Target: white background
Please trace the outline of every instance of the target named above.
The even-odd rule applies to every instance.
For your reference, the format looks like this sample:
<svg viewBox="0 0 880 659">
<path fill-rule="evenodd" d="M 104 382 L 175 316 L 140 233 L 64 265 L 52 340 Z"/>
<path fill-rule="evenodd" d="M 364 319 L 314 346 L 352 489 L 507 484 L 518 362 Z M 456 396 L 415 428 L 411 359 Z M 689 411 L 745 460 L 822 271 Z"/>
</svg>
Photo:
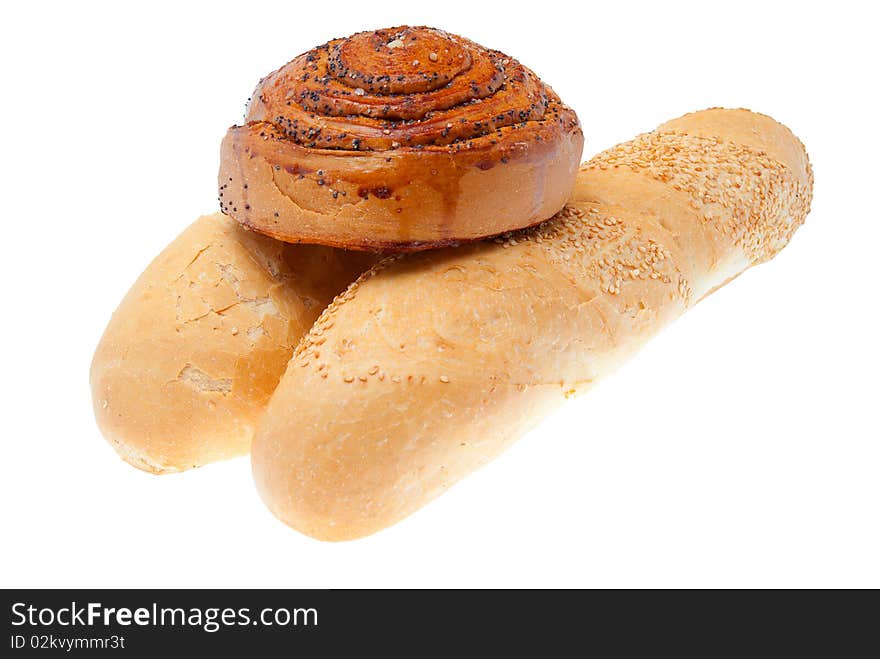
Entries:
<svg viewBox="0 0 880 659">
<path fill-rule="evenodd" d="M 17 2 L 5 7 L 0 36 L 2 144 L 3 425 L 0 488 L 0 586 L 208 587 L 515 586 L 880 586 L 880 432 L 877 419 L 880 212 L 878 202 L 877 18 L 868 15 L 870 3 L 545 2 L 537 6 L 471 2 L 288 2 L 276 3 L 57 3 Z M 152 477 L 124 464 L 101 437 L 92 417 L 87 375 L 91 354 L 114 307 L 150 259 L 200 214 L 215 210 L 219 142 L 228 126 L 241 120 L 245 102 L 259 77 L 317 43 L 358 31 L 407 23 L 435 25 L 511 54 L 536 71 L 580 114 L 587 140 L 585 157 L 688 111 L 716 105 L 744 106 L 770 114 L 790 126 L 808 147 L 816 175 L 814 210 L 787 250 L 769 264 L 753 269 L 674 324 L 618 373 L 567 406 L 499 459 L 399 525 L 362 541 L 326 545 L 298 534 L 272 518 L 255 493 L 246 457 L 174 476 Z"/>
</svg>

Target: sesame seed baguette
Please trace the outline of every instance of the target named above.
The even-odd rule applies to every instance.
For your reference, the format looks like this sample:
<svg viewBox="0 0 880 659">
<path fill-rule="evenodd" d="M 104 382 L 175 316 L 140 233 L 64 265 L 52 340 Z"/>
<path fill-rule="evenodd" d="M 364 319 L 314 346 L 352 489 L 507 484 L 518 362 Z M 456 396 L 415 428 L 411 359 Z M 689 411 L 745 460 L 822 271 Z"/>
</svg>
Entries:
<svg viewBox="0 0 880 659">
<path fill-rule="evenodd" d="M 321 540 L 346 540 L 368 535 L 401 520 L 509 446 L 567 396 L 583 391 L 638 350 L 649 338 L 715 288 L 782 249 L 807 215 L 813 178 L 803 147 L 787 129 L 769 118 L 743 110 L 715 109 L 688 115 L 601 154 L 581 167 L 573 201 L 554 218 L 536 227 L 464 247 L 386 258 L 362 276 L 328 307 L 298 347 L 261 420 L 252 449 L 253 471 L 259 492 L 273 513 L 292 527 Z"/>
<path fill-rule="evenodd" d="M 376 257 L 314 246 L 291 246 L 246 230 L 218 212 L 198 219 L 158 256 L 134 284 L 114 314 L 96 350 L 90 372 L 95 417 L 102 432 L 124 460 L 141 469 L 156 473 L 179 471 L 248 452 L 257 421 L 292 354 L 293 348 L 331 299 L 374 262 Z"/>
</svg>

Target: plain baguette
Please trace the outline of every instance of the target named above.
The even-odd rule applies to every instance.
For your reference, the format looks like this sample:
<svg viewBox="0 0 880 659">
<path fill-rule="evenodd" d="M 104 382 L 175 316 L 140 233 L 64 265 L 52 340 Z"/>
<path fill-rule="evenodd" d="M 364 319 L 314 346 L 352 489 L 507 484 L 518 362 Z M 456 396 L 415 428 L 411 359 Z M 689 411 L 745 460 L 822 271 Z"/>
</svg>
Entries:
<svg viewBox="0 0 880 659">
<path fill-rule="evenodd" d="M 113 316 L 95 352 L 90 373 L 95 415 L 103 434 L 123 458 L 136 467 L 157 473 L 178 471 L 246 453 L 259 418 L 298 341 L 330 301 L 377 258 L 371 255 L 347 253 L 325 247 L 288 245 L 241 228 L 237 223 L 218 213 L 197 219 L 149 265 L 127 294 Z"/>
<path fill-rule="evenodd" d="M 572 202 L 555 218 L 535 228 L 469 246 L 386 259 L 366 273 L 331 304 L 299 346 L 262 419 L 251 452 L 258 491 L 274 514 L 292 527 L 322 540 L 346 540 L 368 535 L 402 519 L 503 450 L 569 394 L 584 390 L 631 355 L 650 337 L 712 290 L 781 249 L 807 215 L 812 194 L 812 173 L 803 147 L 789 130 L 768 117 L 741 110 L 715 109 L 688 115 L 605 152 L 582 167 Z"/>
</svg>

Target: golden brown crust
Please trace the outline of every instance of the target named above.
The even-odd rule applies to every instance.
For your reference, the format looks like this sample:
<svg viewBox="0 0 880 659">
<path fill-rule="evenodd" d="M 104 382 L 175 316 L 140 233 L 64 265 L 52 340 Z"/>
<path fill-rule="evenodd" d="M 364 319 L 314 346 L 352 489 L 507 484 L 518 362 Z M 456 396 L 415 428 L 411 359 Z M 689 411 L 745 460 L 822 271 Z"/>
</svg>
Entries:
<svg viewBox="0 0 880 659">
<path fill-rule="evenodd" d="M 96 419 L 106 438 L 125 460 L 141 469 L 158 473 L 182 470 L 247 453 L 257 420 L 286 366 L 295 344 L 334 295 L 369 265 L 370 257 L 317 246 L 290 246 L 246 230 L 219 213 L 198 219 L 160 254 L 135 283 L 114 314 L 96 350 L 90 373 Z"/>
<path fill-rule="evenodd" d="M 708 293 L 749 266 L 773 255 L 790 237 L 808 210 L 812 186 L 805 154 L 791 136 L 770 153 L 768 134 L 782 135 L 776 123 L 738 110 L 696 114 L 600 155 L 581 170 L 573 202 L 549 222 L 465 247 L 388 258 L 373 268 L 331 304 L 299 346 L 260 423 L 251 456 L 258 489 L 271 510 L 286 523 L 318 539 L 343 540 L 370 534 L 405 517 L 503 450 L 568 395 L 583 391 L 634 353 L 645 341 Z"/>
<path fill-rule="evenodd" d="M 485 49 L 465 39 L 429 28 L 400 27 L 334 40 L 305 53 L 261 81 L 251 101 L 244 125 L 231 127 L 221 147 L 220 194 L 221 210 L 246 225 L 289 242 L 311 242 L 361 249 L 386 248 L 409 251 L 468 241 L 541 222 L 560 209 L 571 191 L 584 141 L 576 115 L 528 69 L 501 53 Z"/>
<path fill-rule="evenodd" d="M 625 170 L 652 178 L 668 187 L 686 194 L 692 207 L 703 209 L 703 221 L 725 235 L 754 263 L 772 258 L 786 244 L 805 217 L 809 207 L 809 179 L 794 175 L 793 170 L 767 154 L 764 150 L 717 137 L 705 137 L 666 131 L 665 126 L 657 131 L 644 135 L 598 155 L 583 167 L 582 172 Z M 775 211 L 780 206 L 790 210 L 783 215 Z M 688 153 L 688 159 L 676 157 L 681 153 Z"/>
</svg>

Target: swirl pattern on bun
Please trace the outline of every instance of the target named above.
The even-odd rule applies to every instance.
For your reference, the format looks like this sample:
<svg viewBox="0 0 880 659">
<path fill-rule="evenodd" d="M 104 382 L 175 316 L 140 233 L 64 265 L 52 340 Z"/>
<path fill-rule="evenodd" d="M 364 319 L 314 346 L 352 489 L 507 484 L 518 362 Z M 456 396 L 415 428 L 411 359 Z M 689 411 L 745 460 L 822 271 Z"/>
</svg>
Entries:
<svg viewBox="0 0 880 659">
<path fill-rule="evenodd" d="M 245 225 L 288 242 L 312 242 L 357 249 L 418 250 L 477 239 L 541 222 L 562 208 L 573 186 L 584 142 L 577 116 L 535 74 L 512 58 L 446 32 L 427 27 L 400 27 L 356 34 L 348 38 L 332 40 L 303 54 L 261 80 L 249 104 L 244 125 L 230 127 L 222 146 L 219 182 L 221 209 Z"/>
</svg>

